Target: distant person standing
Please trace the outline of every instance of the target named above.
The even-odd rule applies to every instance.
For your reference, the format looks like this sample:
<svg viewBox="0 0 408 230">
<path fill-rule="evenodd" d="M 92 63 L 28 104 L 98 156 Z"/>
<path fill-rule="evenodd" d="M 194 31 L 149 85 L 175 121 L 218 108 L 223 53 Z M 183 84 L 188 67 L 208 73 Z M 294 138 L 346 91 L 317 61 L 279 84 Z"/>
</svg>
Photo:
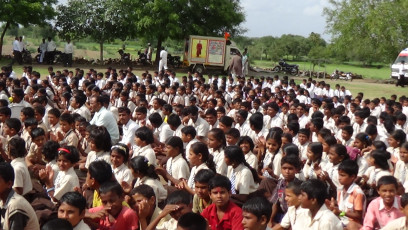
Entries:
<svg viewBox="0 0 408 230">
<path fill-rule="evenodd" d="M 42 40 L 42 42 L 39 47 L 40 58 L 39 61 L 41 63 L 43 63 L 45 54 L 47 49 L 47 44 L 44 37 Z"/>
<path fill-rule="evenodd" d="M 231 73 L 234 78 L 240 76 L 242 76 L 242 59 L 241 54 L 240 52 L 236 52 L 238 53 L 232 57 L 229 67 L 229 69 Z"/>
<path fill-rule="evenodd" d="M 53 64 L 54 55 L 55 55 L 56 46 L 55 42 L 50 38 L 52 37 L 48 37 L 48 40 L 46 52 L 45 57 L 46 55 L 46 62 L 49 64 Z"/>
<path fill-rule="evenodd" d="M 146 57 L 146 59 L 150 62 L 151 62 L 151 58 L 152 50 L 151 43 L 148 43 L 148 46 L 145 51 Z"/>
<path fill-rule="evenodd" d="M 163 69 L 166 70 L 168 69 L 167 64 L 167 56 L 168 54 L 164 47 L 161 47 L 160 57 L 159 66 L 159 72 L 163 70 Z"/>
<path fill-rule="evenodd" d="M 26 48 L 24 41 L 23 43 L 23 38 L 21 35 L 19 38 L 19 43 L 21 53 L 22 52 L 27 49 Z"/>
<path fill-rule="evenodd" d="M 201 55 L 202 47 L 201 41 L 200 39 L 196 46 L 196 57 L 199 57 Z"/>
<path fill-rule="evenodd" d="M 398 80 L 396 86 L 397 88 L 400 84 L 401 87 L 404 87 L 405 83 L 405 72 L 406 74 L 405 61 L 403 60 L 402 59 L 401 64 L 399 68 L 399 75 Z"/>
<path fill-rule="evenodd" d="M 247 48 L 245 48 L 242 56 L 242 67 L 243 65 L 242 73 L 244 78 L 247 74 L 248 76 L 249 59 L 248 61 L 249 56 L 248 53 Z"/>
<path fill-rule="evenodd" d="M 72 67 L 73 51 L 73 44 L 72 44 L 70 39 L 68 37 L 66 45 L 65 46 L 64 50 L 65 56 L 64 66 Z"/>
<path fill-rule="evenodd" d="M 16 36 L 14 41 L 13 42 L 13 52 L 14 58 L 11 64 L 12 66 L 16 61 L 20 66 L 22 63 L 22 53 L 21 55 L 22 50 L 20 46 L 19 38 Z"/>
</svg>

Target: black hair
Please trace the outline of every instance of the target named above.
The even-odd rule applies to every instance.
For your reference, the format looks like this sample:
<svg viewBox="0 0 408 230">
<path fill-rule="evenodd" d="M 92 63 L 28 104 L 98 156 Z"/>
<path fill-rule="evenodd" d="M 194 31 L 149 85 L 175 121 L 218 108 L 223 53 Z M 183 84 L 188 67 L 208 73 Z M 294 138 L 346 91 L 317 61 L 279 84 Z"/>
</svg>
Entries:
<svg viewBox="0 0 408 230">
<path fill-rule="evenodd" d="M 293 132 L 294 134 L 295 135 L 299 133 L 300 133 L 300 126 L 298 122 L 291 122 L 287 124 L 287 126 L 288 130 Z M 309 130 L 309 134 L 308 136 L 310 135 L 310 131 Z M 306 130 L 308 130 L 307 128 Z"/>
<path fill-rule="evenodd" d="M 65 113 L 60 116 L 60 121 L 66 122 L 71 125 L 72 124 L 74 123 L 74 119 L 72 115 L 70 114 Z"/>
<path fill-rule="evenodd" d="M 398 183 L 397 179 L 393 176 L 384 176 L 380 178 L 377 183 L 377 190 L 379 190 L 381 186 L 386 185 L 393 184 L 397 190 L 398 188 Z"/>
<path fill-rule="evenodd" d="M 118 113 L 125 113 L 129 115 L 130 113 L 131 115 L 131 112 L 129 108 L 127 107 L 119 107 L 118 109 Z"/>
<path fill-rule="evenodd" d="M 170 125 L 171 125 L 175 127 L 179 127 L 181 124 L 181 120 L 179 116 L 175 114 L 170 114 L 167 119 L 167 123 Z"/>
<path fill-rule="evenodd" d="M 252 140 L 253 139 L 248 136 L 241 136 L 238 141 L 236 145 L 239 146 L 243 143 L 245 142 L 249 143 L 250 147 L 250 151 L 254 151 L 253 150 L 255 146 L 255 145 Z"/>
<path fill-rule="evenodd" d="M 287 189 L 291 190 L 294 194 L 298 196 L 299 195 L 301 194 L 301 187 L 302 181 L 298 180 L 294 180 L 291 182 L 289 182 L 286 188 Z"/>
<path fill-rule="evenodd" d="M 58 110 L 60 109 L 54 108 L 50 110 L 49 109 L 48 114 L 52 114 L 53 115 L 57 118 L 59 119 L 60 115 L 61 117 L 61 112 Z"/>
<path fill-rule="evenodd" d="M 355 161 L 348 159 L 340 163 L 339 168 L 338 166 L 338 171 L 342 171 L 346 173 L 347 175 L 352 176 L 354 175 L 357 176 L 359 168 L 358 163 L 357 165 L 356 161 Z"/>
<path fill-rule="evenodd" d="M 137 172 L 153 179 L 159 179 L 158 175 L 156 174 L 154 165 L 149 164 L 149 163 L 148 159 L 144 156 L 136 156 L 130 160 L 130 164 L 129 164 L 131 168 L 134 172 Z"/>
<path fill-rule="evenodd" d="M 216 172 L 209 169 L 203 169 L 199 171 L 195 174 L 194 181 L 199 183 L 208 184 L 211 179 L 217 174 L 214 173 Z"/>
<path fill-rule="evenodd" d="M 290 143 L 288 143 L 283 146 L 282 145 L 282 150 L 285 155 L 288 156 L 288 155 L 295 156 L 299 157 L 299 149 L 296 144 Z"/>
<path fill-rule="evenodd" d="M 21 113 L 23 113 L 25 117 L 26 116 L 28 119 L 29 117 L 34 118 L 35 113 L 33 108 L 31 107 L 24 107 L 23 109 L 22 107 Z"/>
<path fill-rule="evenodd" d="M 58 150 L 60 147 L 59 143 L 55 141 L 50 140 L 50 141 L 45 142 L 44 146 L 43 147 L 42 154 L 43 152 L 44 157 L 48 162 L 56 159 L 56 158 L 58 154 Z"/>
<path fill-rule="evenodd" d="M 179 218 L 177 224 L 177 226 L 181 227 L 182 229 L 195 230 L 206 230 L 207 228 L 207 222 L 205 218 L 198 213 L 190 212 L 188 213 L 186 213 Z"/>
<path fill-rule="evenodd" d="M 404 208 L 405 208 L 406 205 L 408 205 L 408 193 L 404 193 L 401 197 L 401 202 L 400 200 L 401 204 L 401 207 Z"/>
<path fill-rule="evenodd" d="M 299 170 L 301 166 L 301 162 L 299 158 L 299 156 L 291 155 L 286 155 L 288 156 L 284 156 L 281 160 L 281 166 L 286 163 L 286 164 L 293 165 L 291 166 L 295 167 L 295 169 Z"/>
<path fill-rule="evenodd" d="M 323 152 L 323 147 L 321 143 L 319 142 L 313 142 L 308 145 L 308 149 L 309 147 L 312 153 L 313 152 L 314 155 L 318 157 L 319 160 L 318 160 L 317 164 L 320 164 Z M 310 166 L 312 163 L 312 161 L 308 160 L 307 164 Z"/>
<path fill-rule="evenodd" d="M 227 116 L 223 116 L 219 119 L 219 123 L 221 123 L 228 127 L 232 127 L 232 125 L 234 121 L 235 120 L 231 117 Z"/>
<path fill-rule="evenodd" d="M 264 215 L 267 221 L 266 223 L 268 223 L 272 212 L 272 207 L 268 201 L 265 197 L 255 197 L 248 200 L 244 203 L 242 207 L 242 211 L 250 213 L 256 216 L 258 220 Z"/>
<path fill-rule="evenodd" d="M 156 112 L 152 114 L 148 117 L 150 118 L 148 118 L 152 125 L 156 126 L 158 127 L 162 125 L 163 121 L 163 120 L 159 113 Z"/>
<path fill-rule="evenodd" d="M 149 199 L 156 196 L 154 191 L 152 187 L 146 184 L 142 184 L 138 186 L 134 188 L 133 188 L 130 194 L 133 195 L 138 193 L 139 194 L 140 194 L 148 199 Z"/>
<path fill-rule="evenodd" d="M 235 138 L 239 138 L 240 136 L 240 132 L 239 130 L 235 128 L 232 128 L 230 129 L 224 134 L 227 135 L 231 136 Z"/>
<path fill-rule="evenodd" d="M 42 226 L 41 230 L 54 230 L 56 229 L 61 230 L 73 230 L 73 227 L 69 221 L 65 219 L 55 218 L 57 219 L 53 219 L 47 222 Z"/>
<path fill-rule="evenodd" d="M 76 192 L 68 192 L 64 194 L 59 201 L 60 204 L 65 203 L 71 206 L 73 206 L 79 209 L 79 212 L 80 214 L 85 210 L 86 206 L 86 200 L 80 193 Z"/>
<path fill-rule="evenodd" d="M 310 136 L 310 130 L 305 128 L 301 128 L 303 129 L 299 129 L 298 134 L 301 134 L 306 135 L 307 138 L 311 137 Z"/>
<path fill-rule="evenodd" d="M 218 174 L 212 178 L 209 182 L 208 184 L 209 188 L 210 191 L 215 188 L 219 187 L 224 188 L 228 191 L 232 190 L 231 189 L 231 183 L 229 179 L 229 178 L 226 177 Z"/>
<path fill-rule="evenodd" d="M 245 110 L 238 110 L 237 113 L 238 114 L 243 117 L 244 120 L 246 120 L 248 116 L 248 112 Z"/>
<path fill-rule="evenodd" d="M 252 115 L 249 120 L 250 126 L 253 126 L 255 130 L 262 130 L 263 126 L 263 115 L 260 113 L 259 112 L 252 114 Z"/>
<path fill-rule="evenodd" d="M 117 144 L 111 147 L 111 152 L 114 151 L 115 151 L 121 155 L 122 155 L 124 159 L 124 163 L 126 163 L 128 161 L 129 157 L 129 150 L 128 146 L 122 143 L 117 143 Z"/>
<path fill-rule="evenodd" d="M 324 204 L 325 200 L 328 196 L 327 191 L 326 184 L 320 180 L 316 179 L 309 179 L 302 183 L 301 187 L 301 191 L 307 194 L 308 198 L 308 200 L 315 199 L 317 199 L 316 200 L 320 207 Z"/>
<path fill-rule="evenodd" d="M 375 149 L 383 151 L 386 151 L 387 147 L 385 143 L 382 141 L 375 141 L 372 143 L 375 148 Z"/>
<path fill-rule="evenodd" d="M 370 158 L 371 156 L 374 160 L 374 164 L 375 164 L 379 167 L 384 170 L 389 170 L 388 158 L 389 160 L 391 157 L 390 153 L 386 151 L 376 150 L 375 150 L 370 153 Z"/>
<path fill-rule="evenodd" d="M 15 176 L 14 170 L 10 163 L 4 162 L 0 162 L 0 176 L 4 181 L 5 182 L 14 182 Z"/>
<path fill-rule="evenodd" d="M 115 180 L 110 180 L 112 181 L 107 181 L 101 184 L 99 189 L 99 193 L 101 194 L 105 194 L 109 192 L 113 192 L 119 196 L 119 197 L 123 195 L 124 193 L 124 192 L 120 184 Z"/>
<path fill-rule="evenodd" d="M 25 147 L 25 140 L 19 137 L 13 137 L 9 142 L 9 155 L 15 158 L 25 157 L 27 151 Z"/>
<path fill-rule="evenodd" d="M 40 136 L 45 136 L 45 132 L 44 129 L 40 128 L 35 128 L 31 130 L 30 135 L 32 139 L 34 139 Z"/>
<path fill-rule="evenodd" d="M 98 161 L 94 161 L 89 165 L 88 170 L 89 175 L 90 173 L 91 178 L 94 178 L 100 185 L 103 183 L 112 179 L 112 174 L 113 176 L 111 165 L 106 162 L 107 161 L 100 160 Z"/>
<path fill-rule="evenodd" d="M 38 121 L 33 117 L 29 117 L 31 118 L 26 118 L 24 121 L 24 125 L 25 127 L 36 126 L 38 125 Z"/>
<path fill-rule="evenodd" d="M 181 131 L 183 134 L 187 135 L 191 135 L 192 139 L 194 139 L 196 135 L 196 129 L 192 126 L 186 126 L 182 128 Z"/>
<path fill-rule="evenodd" d="M 272 132 L 270 131 L 266 137 L 266 141 L 270 140 L 268 139 L 273 139 L 279 146 L 279 147 L 276 152 L 276 153 L 272 153 L 274 154 L 274 157 L 277 152 L 278 152 L 282 143 L 282 139 L 281 136 L 282 138 L 281 132 Z"/>
<path fill-rule="evenodd" d="M 10 118 L 6 120 L 5 123 L 10 129 L 14 129 L 17 133 L 20 131 L 21 127 L 21 123 L 19 119 L 15 118 Z"/>
<path fill-rule="evenodd" d="M 372 143 L 371 144 L 371 139 L 369 137 L 366 133 L 358 133 L 357 135 L 356 133 L 355 139 L 357 139 L 366 145 L 364 146 L 367 147 L 371 145 Z"/>
<path fill-rule="evenodd" d="M 399 141 L 399 146 L 400 146 L 404 143 L 406 142 L 406 133 L 403 131 L 399 129 L 395 130 L 395 131 L 391 133 L 390 137 L 394 138 L 398 143 Z"/>
<path fill-rule="evenodd" d="M 147 144 L 151 144 L 154 143 L 154 138 L 153 133 L 148 127 L 144 126 L 143 126 L 139 128 L 138 128 L 135 133 L 135 137 L 138 137 L 140 140 L 145 141 L 146 141 Z"/>
<path fill-rule="evenodd" d="M 215 128 L 211 129 L 208 133 L 209 136 L 210 134 L 211 133 L 215 138 L 216 139 L 221 143 L 221 145 L 220 147 L 222 148 L 226 146 L 226 140 L 224 132 L 219 128 Z"/>
<path fill-rule="evenodd" d="M 169 194 L 167 198 L 167 204 L 183 204 L 187 205 L 187 206 L 191 204 L 191 196 L 187 191 L 181 190 L 179 190 Z"/>
<path fill-rule="evenodd" d="M 352 135 L 354 131 L 353 127 L 349 125 L 345 125 L 347 126 L 344 126 L 342 130 L 346 132 L 350 135 Z M 368 129 L 368 126 L 367 127 Z"/>
<path fill-rule="evenodd" d="M 260 179 L 255 169 L 254 169 L 246 162 L 244 154 L 242 150 L 239 146 L 234 145 L 232 146 L 227 146 L 224 151 L 225 157 L 226 159 L 227 157 L 230 161 L 231 162 L 235 162 L 237 165 L 242 164 L 246 166 L 251 172 L 255 183 L 260 182 Z"/>
<path fill-rule="evenodd" d="M 63 156 L 73 164 L 77 163 L 78 162 L 80 158 L 79 153 L 76 147 L 72 146 L 63 146 L 63 147 L 58 149 L 58 156 L 62 155 Z M 69 151 L 66 151 L 67 150 Z"/>
<path fill-rule="evenodd" d="M 94 142 L 95 145 L 98 150 L 102 150 L 106 152 L 109 152 L 111 148 L 111 137 L 106 127 L 102 126 L 96 126 L 94 129 L 90 130 L 89 140 Z"/>
<path fill-rule="evenodd" d="M 178 148 L 179 150 L 179 154 L 182 154 L 184 149 L 184 147 L 183 142 L 181 138 L 176 136 L 171 136 L 173 137 L 168 138 L 166 141 L 165 145 L 168 145 L 174 148 Z"/>
<path fill-rule="evenodd" d="M 2 106 L 4 107 L 0 107 L 0 114 L 4 114 L 4 115 L 9 117 L 10 115 L 11 117 L 11 109 L 7 106 Z"/>
<path fill-rule="evenodd" d="M 339 157 L 343 157 L 343 161 L 347 159 L 349 159 L 349 154 L 348 156 L 347 150 L 345 146 L 341 144 L 336 144 L 332 146 L 329 148 L 334 148 L 334 150 Z"/>
<path fill-rule="evenodd" d="M 208 168 L 215 172 L 216 172 L 216 166 L 214 162 L 210 156 L 207 145 L 201 142 L 197 142 L 193 144 L 192 143 L 190 150 L 195 154 L 201 154 L 202 158 L 202 162 L 206 164 Z M 190 153 L 185 153 L 188 154 Z"/>
</svg>

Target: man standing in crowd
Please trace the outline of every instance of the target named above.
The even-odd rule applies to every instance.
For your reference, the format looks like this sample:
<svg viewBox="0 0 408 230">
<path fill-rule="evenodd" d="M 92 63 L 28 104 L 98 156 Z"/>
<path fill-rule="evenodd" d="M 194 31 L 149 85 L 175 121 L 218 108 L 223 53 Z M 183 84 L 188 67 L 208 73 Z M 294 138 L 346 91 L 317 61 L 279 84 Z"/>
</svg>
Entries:
<svg viewBox="0 0 408 230">
<path fill-rule="evenodd" d="M 47 44 L 45 40 L 45 37 L 44 39 L 43 37 L 42 42 L 39 47 L 40 58 L 39 61 L 41 63 L 43 63 L 45 54 L 47 50 Z"/>
<path fill-rule="evenodd" d="M 398 88 L 399 84 L 401 87 L 404 87 L 405 81 L 405 72 L 406 74 L 405 61 L 403 60 L 402 59 L 401 64 L 399 68 L 399 75 L 398 80 L 396 85 Z"/>
<path fill-rule="evenodd" d="M 167 64 L 167 56 L 168 54 L 164 47 L 161 47 L 160 57 L 159 68 L 159 72 L 163 70 L 163 69 L 166 70 L 168 69 Z"/>
<path fill-rule="evenodd" d="M 13 43 L 13 52 L 14 58 L 11 64 L 12 66 L 16 61 L 20 66 L 22 63 L 22 53 L 21 55 L 22 50 L 20 44 L 19 39 L 16 35 L 14 42 Z"/>
<path fill-rule="evenodd" d="M 48 37 L 48 40 L 46 52 L 45 57 L 46 55 L 46 60 L 47 64 L 52 64 L 53 62 L 54 57 L 56 48 L 56 44 L 55 43 L 51 38 L 52 37 Z"/>
<path fill-rule="evenodd" d="M 230 64 L 229 69 L 234 78 L 238 76 L 242 76 L 242 59 L 241 55 L 239 51 L 237 51 L 237 54 L 232 57 Z"/>
<path fill-rule="evenodd" d="M 66 45 L 65 46 L 64 50 L 65 56 L 64 66 L 67 67 L 67 66 L 70 67 L 72 66 L 73 50 L 73 44 L 72 44 L 70 39 L 68 37 Z"/>
</svg>

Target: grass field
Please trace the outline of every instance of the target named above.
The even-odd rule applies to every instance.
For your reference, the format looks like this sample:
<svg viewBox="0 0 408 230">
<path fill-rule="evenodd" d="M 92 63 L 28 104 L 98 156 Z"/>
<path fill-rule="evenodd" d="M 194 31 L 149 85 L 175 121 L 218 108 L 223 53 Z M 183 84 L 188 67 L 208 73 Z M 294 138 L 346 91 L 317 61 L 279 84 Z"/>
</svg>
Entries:
<svg viewBox="0 0 408 230">
<path fill-rule="evenodd" d="M 382 80 L 389 79 L 391 72 L 390 67 L 382 65 L 380 68 L 376 67 L 363 67 L 362 65 L 352 64 L 354 65 L 349 64 L 333 63 L 329 63 L 322 66 L 315 66 L 314 72 L 315 70 L 316 72 L 323 71 L 328 73 L 332 73 L 332 72 L 337 69 L 341 71 L 347 72 L 351 72 L 355 74 L 362 75 L 364 79 L 369 79 Z M 267 61 L 255 60 L 253 66 L 264 68 L 273 68 L 277 63 L 271 61 Z M 293 62 L 288 61 L 288 63 L 293 64 L 299 64 L 299 71 L 305 71 L 312 70 L 313 66 L 310 62 L 303 62 L 299 61 Z"/>
</svg>

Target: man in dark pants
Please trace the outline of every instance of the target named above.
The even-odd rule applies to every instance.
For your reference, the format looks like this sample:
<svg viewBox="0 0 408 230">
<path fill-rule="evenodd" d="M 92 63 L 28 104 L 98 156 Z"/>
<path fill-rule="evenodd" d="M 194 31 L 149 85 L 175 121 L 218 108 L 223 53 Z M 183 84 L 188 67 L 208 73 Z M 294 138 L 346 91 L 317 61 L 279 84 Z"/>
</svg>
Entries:
<svg viewBox="0 0 408 230">
<path fill-rule="evenodd" d="M 14 58 L 11 63 L 12 66 L 16 61 L 19 65 L 22 65 L 22 53 L 21 53 L 22 51 L 19 43 L 19 39 L 16 35 L 14 42 L 13 43 L 13 52 Z"/>
<path fill-rule="evenodd" d="M 405 74 L 406 70 L 405 65 L 405 61 L 403 60 L 402 59 L 401 64 L 399 68 L 399 75 L 398 80 L 396 85 L 398 88 L 399 84 L 401 87 L 404 87 L 405 83 Z"/>
</svg>

